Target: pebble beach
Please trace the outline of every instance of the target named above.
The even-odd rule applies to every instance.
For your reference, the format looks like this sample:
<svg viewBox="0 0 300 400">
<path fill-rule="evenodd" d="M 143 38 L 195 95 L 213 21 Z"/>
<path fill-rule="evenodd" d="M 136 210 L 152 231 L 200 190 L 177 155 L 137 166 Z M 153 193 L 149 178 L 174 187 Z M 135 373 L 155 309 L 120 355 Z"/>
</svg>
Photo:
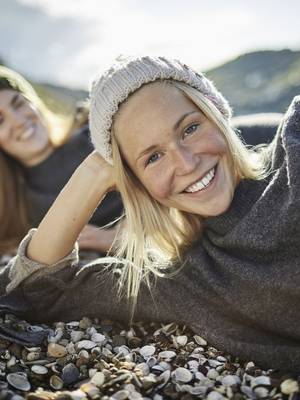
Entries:
<svg viewBox="0 0 300 400">
<path fill-rule="evenodd" d="M 197 335 L 186 326 L 179 325 L 175 322 L 167 324 L 136 322 L 131 326 L 125 326 L 115 321 L 92 319 L 84 317 L 79 321 L 60 322 L 34 325 L 11 314 L 3 314 L 0 319 L 0 400 L 39 399 L 81 400 L 85 399 L 122 400 L 202 399 L 215 400 L 232 399 L 236 400 L 249 399 L 267 399 L 300 400 L 300 375 L 271 369 L 263 370 L 251 360 L 241 360 L 214 347 L 202 337 Z M 2 258 L 2 266 L 7 261 Z"/>
</svg>

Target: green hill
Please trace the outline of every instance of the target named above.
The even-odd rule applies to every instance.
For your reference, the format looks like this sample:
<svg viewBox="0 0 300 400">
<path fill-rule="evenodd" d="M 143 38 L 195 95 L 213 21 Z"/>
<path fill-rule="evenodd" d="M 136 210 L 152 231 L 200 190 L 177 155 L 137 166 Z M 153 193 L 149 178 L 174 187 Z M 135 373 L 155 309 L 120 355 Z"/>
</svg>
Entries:
<svg viewBox="0 0 300 400">
<path fill-rule="evenodd" d="M 236 115 L 241 114 L 260 112 L 284 112 L 294 96 L 300 94 L 300 51 L 282 50 L 280 51 L 260 51 L 242 55 L 237 58 L 222 65 L 206 72 L 207 76 L 212 79 L 218 88 L 230 102 Z"/>
</svg>

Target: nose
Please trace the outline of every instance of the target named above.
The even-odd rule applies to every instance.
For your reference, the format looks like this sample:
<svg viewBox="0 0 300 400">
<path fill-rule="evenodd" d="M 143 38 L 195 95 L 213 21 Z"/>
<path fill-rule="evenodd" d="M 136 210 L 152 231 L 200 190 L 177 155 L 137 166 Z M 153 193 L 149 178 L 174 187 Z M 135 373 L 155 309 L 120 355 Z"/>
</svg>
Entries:
<svg viewBox="0 0 300 400">
<path fill-rule="evenodd" d="M 12 120 L 14 123 L 15 128 L 21 128 L 26 124 L 27 120 L 27 116 L 23 113 L 17 110 L 12 110 L 11 113 Z"/>
<path fill-rule="evenodd" d="M 197 156 L 194 151 L 190 148 L 188 148 L 179 144 L 173 149 L 172 154 L 172 161 L 175 168 L 176 175 L 180 176 L 181 175 L 185 175 L 189 174 L 195 170 L 198 160 Z"/>
</svg>

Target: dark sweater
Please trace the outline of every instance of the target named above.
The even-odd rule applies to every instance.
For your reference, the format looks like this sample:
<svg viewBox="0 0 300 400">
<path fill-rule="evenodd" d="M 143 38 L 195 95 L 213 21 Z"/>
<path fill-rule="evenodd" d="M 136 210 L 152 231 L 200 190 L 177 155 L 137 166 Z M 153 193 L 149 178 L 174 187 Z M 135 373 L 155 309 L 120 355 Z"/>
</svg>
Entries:
<svg viewBox="0 0 300 400">
<path fill-rule="evenodd" d="M 27 200 L 29 211 L 29 216 L 32 226 L 37 226 L 41 221 L 48 210 L 77 167 L 94 149 L 90 139 L 89 130 L 87 124 L 80 129 L 62 146 L 56 149 L 47 159 L 35 166 L 31 167 L 23 167 L 24 177 L 26 182 L 27 194 Z M 89 223 L 99 226 L 102 226 L 114 220 L 121 215 L 123 208 L 120 196 L 118 192 L 110 192 L 95 211 Z"/>
<path fill-rule="evenodd" d="M 300 372 L 300 191 L 300 97 L 294 99 L 270 148 L 275 172 L 263 181 L 244 180 L 237 186 L 230 209 L 222 215 L 207 219 L 204 235 L 187 253 L 185 267 L 172 279 L 158 278 L 151 295 L 145 285 L 141 286 L 135 318 L 141 320 L 178 321 L 190 326 L 213 345 L 245 360 L 253 360 L 264 369 L 275 368 Z M 0 308 L 4 311 L 9 311 L 35 322 L 48 322 L 56 320 L 73 320 L 84 316 L 115 319 L 127 321 L 129 316 L 128 305 L 124 300 L 117 302 L 115 284 L 118 278 L 100 265 L 85 268 L 78 276 L 79 269 L 76 246 L 69 256 L 50 267 L 34 262 L 26 257 L 26 248 L 33 231 L 30 231 L 19 247 L 18 254 L 2 272 Z"/>
</svg>

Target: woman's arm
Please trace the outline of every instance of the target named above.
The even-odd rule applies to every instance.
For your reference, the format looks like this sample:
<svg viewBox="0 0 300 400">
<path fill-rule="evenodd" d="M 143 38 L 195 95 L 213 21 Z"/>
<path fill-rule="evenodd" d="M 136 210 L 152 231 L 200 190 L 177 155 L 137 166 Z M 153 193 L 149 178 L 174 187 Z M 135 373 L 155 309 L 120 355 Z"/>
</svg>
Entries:
<svg viewBox="0 0 300 400">
<path fill-rule="evenodd" d="M 80 164 L 43 219 L 33 236 L 27 248 L 27 257 L 42 264 L 50 265 L 65 257 L 73 248 L 78 236 L 105 195 L 109 191 L 114 188 L 113 168 L 100 156 L 98 152 L 94 151 Z"/>
</svg>

